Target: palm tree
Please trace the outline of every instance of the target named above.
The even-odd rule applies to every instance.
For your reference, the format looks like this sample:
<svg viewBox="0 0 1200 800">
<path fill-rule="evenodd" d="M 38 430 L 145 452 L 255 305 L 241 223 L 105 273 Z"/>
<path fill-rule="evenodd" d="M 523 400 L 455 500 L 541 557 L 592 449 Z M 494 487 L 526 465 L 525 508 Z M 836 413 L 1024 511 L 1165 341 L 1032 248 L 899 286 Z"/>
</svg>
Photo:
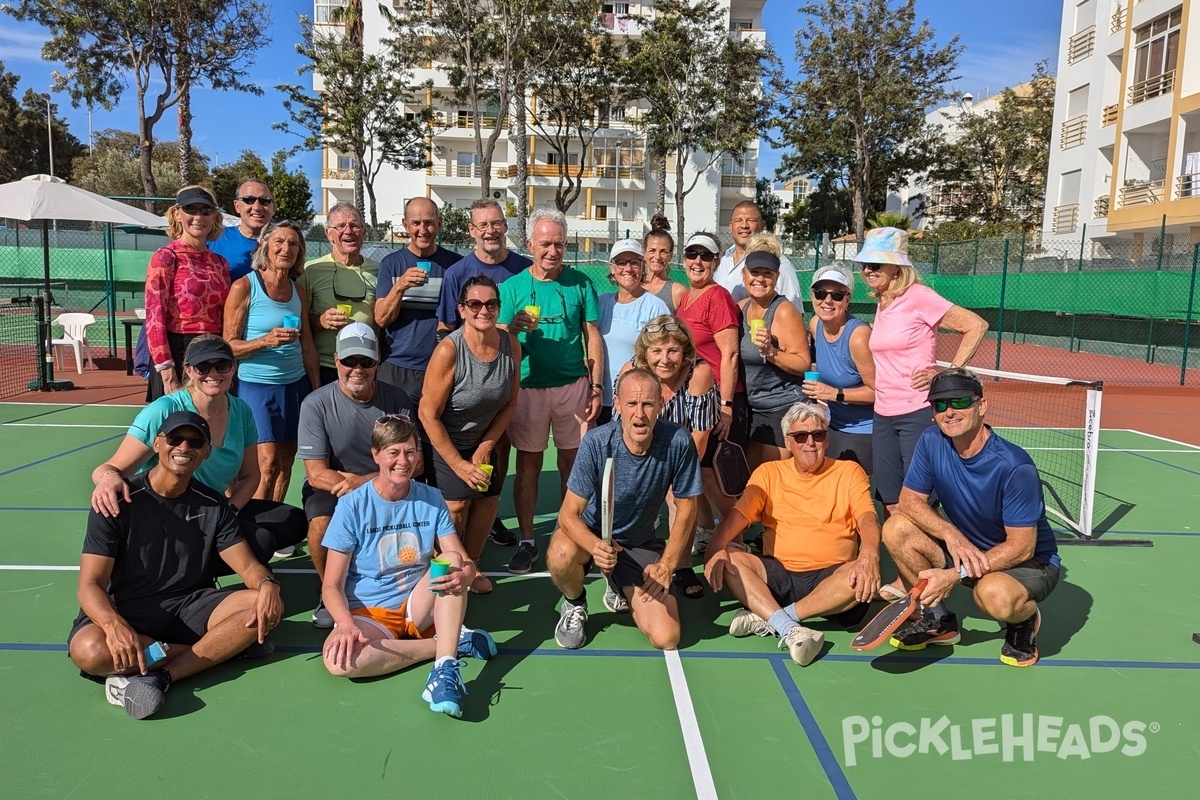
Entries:
<svg viewBox="0 0 1200 800">
<path fill-rule="evenodd" d="M 911 217 L 904 213 L 899 211 L 882 211 L 875 214 L 868 222 L 868 228 L 887 227 L 892 227 L 907 231 L 910 230 L 913 221 Z"/>
</svg>

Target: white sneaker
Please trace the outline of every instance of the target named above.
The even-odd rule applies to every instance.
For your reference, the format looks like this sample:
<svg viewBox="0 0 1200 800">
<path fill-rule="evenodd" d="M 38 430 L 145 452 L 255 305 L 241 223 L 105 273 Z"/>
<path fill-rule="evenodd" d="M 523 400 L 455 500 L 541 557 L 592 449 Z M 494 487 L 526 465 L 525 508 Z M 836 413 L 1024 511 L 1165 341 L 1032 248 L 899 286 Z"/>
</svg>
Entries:
<svg viewBox="0 0 1200 800">
<path fill-rule="evenodd" d="M 767 622 L 748 609 L 743 608 L 736 612 L 729 626 L 729 634 L 736 637 L 742 637 L 752 635 L 763 637 L 774 635 L 774 631 Z"/>
<path fill-rule="evenodd" d="M 703 556 L 714 532 L 714 528 L 708 528 L 697 526 L 695 530 L 695 534 L 692 545 L 692 556 Z"/>
<path fill-rule="evenodd" d="M 822 632 L 800 626 L 796 626 L 781 640 L 780 647 L 786 647 L 793 661 L 800 666 L 808 666 L 821 650 L 824 642 L 824 636 Z"/>
</svg>

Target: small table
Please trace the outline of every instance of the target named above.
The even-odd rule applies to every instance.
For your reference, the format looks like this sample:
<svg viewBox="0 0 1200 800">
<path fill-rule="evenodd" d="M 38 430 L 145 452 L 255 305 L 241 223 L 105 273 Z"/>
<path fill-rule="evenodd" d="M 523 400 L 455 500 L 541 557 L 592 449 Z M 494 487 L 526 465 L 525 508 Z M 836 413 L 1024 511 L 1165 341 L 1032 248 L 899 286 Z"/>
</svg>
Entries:
<svg viewBox="0 0 1200 800">
<path fill-rule="evenodd" d="M 134 326 L 142 326 L 144 322 L 143 318 L 136 317 L 121 317 L 120 321 L 124 328 L 126 372 L 128 376 L 134 375 L 134 360 L 132 330 Z"/>
</svg>

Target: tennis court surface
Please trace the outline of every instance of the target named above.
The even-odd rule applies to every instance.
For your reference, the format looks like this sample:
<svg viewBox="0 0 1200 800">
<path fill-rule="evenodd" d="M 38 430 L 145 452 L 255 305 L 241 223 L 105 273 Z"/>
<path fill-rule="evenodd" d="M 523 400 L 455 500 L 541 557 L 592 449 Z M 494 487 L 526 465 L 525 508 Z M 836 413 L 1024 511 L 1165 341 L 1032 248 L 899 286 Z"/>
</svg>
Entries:
<svg viewBox="0 0 1200 800">
<path fill-rule="evenodd" d="M 262 662 L 232 662 L 173 687 L 162 713 L 139 723 L 104 701 L 101 687 L 77 677 L 65 654 L 65 636 L 77 609 L 74 589 L 94 466 L 110 454 L 138 409 L 129 406 L 13 404 L 0 404 L 0 700 L 6 723 L 0 737 L 0 783 L 5 797 L 420 797 L 441 794 L 529 798 L 896 797 L 928 792 L 942 798 L 1029 795 L 1107 798 L 1185 796 L 1200 778 L 1200 646 L 1191 639 L 1200 626 L 1197 580 L 1200 441 L 1138 426 L 1139 414 L 1105 414 L 1095 483 L 1100 540 L 1150 539 L 1154 547 L 1063 547 L 1064 580 L 1044 606 L 1039 665 L 1022 671 L 999 663 L 999 626 L 976 615 L 965 592 L 950 600 L 964 625 L 961 645 L 905 655 L 884 646 L 866 655 L 849 649 L 852 633 L 821 622 L 829 643 L 819 660 L 802 670 L 767 638 L 734 639 L 725 632 L 737 604 L 727 594 L 681 602 L 685 634 L 677 655 L 652 651 L 628 619 L 603 609 L 600 581 L 590 580 L 589 642 L 580 652 L 560 651 L 552 641 L 558 598 L 545 573 L 517 578 L 502 571 L 511 550 L 490 545 L 482 561 L 498 581 L 494 594 L 472 597 L 467 623 L 493 632 L 502 653 L 490 662 L 466 662 L 467 700 L 462 721 L 430 712 L 420 698 L 428 667 L 355 683 L 327 675 L 318 658 L 322 634 L 308 623 L 318 583 L 302 555 L 277 565 L 289 615 L 274 634 L 278 652 Z M 538 531 L 543 553 L 555 510 L 557 475 L 547 471 L 542 478 Z M 1163 403 L 1144 396 L 1142 420 L 1162 422 Z M 1002 433 L 1022 442 L 1020 426 Z"/>
</svg>

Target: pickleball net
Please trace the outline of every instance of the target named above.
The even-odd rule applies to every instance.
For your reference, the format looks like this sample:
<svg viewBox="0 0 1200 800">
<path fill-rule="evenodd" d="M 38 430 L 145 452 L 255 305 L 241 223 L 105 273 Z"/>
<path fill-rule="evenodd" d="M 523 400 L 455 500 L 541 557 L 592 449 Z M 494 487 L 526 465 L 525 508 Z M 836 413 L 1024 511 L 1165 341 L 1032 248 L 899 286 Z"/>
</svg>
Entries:
<svg viewBox="0 0 1200 800">
<path fill-rule="evenodd" d="M 12 295 L 11 290 L 0 298 L 0 398 L 9 398 L 27 391 L 29 382 L 37 377 L 37 324 L 34 299 L 26 294 Z"/>
</svg>

